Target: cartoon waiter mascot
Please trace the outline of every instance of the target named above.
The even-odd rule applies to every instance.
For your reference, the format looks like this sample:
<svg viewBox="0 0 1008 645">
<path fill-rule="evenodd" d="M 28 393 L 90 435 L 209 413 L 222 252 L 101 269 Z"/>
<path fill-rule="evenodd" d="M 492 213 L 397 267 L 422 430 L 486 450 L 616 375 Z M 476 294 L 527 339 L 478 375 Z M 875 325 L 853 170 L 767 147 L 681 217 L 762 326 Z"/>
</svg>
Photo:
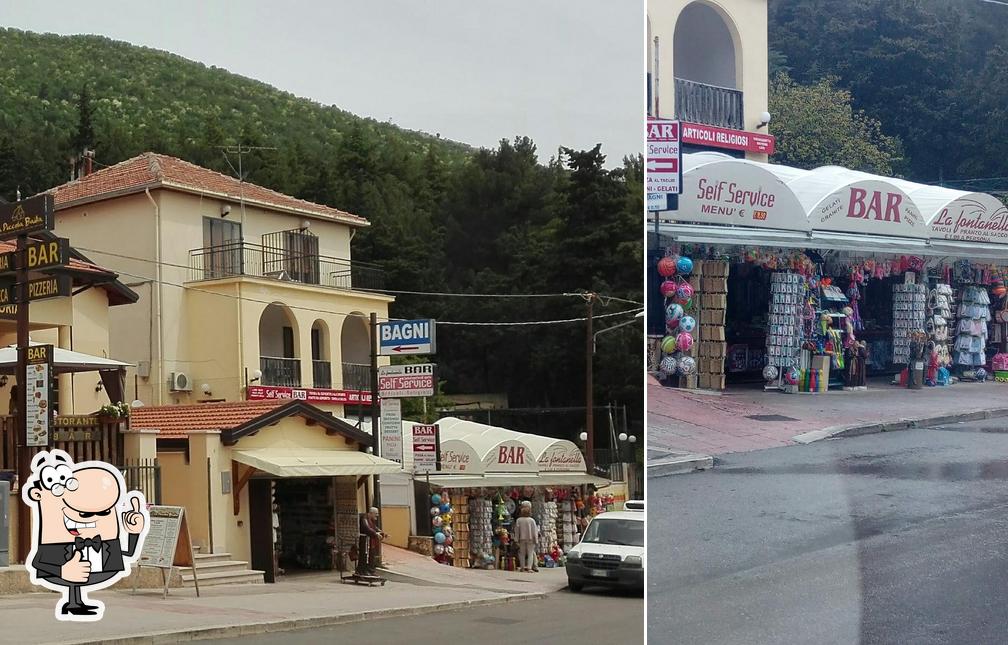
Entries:
<svg viewBox="0 0 1008 645">
<path fill-rule="evenodd" d="M 69 455 L 61 450 L 39 452 L 32 460 L 31 474 L 22 489 L 22 500 L 32 508 L 32 546 L 26 565 L 32 583 L 64 594 L 61 602 L 56 606 L 55 615 L 58 620 L 95 621 L 102 619 L 105 605 L 100 601 L 87 599 L 85 589 L 98 590 L 109 586 L 129 574 L 131 562 L 138 558 L 149 523 L 144 495 L 137 491 L 126 492 L 126 486 L 119 470 L 104 462 L 92 461 L 74 464 Z M 123 532 L 127 535 L 125 549 L 120 539 Z"/>
</svg>

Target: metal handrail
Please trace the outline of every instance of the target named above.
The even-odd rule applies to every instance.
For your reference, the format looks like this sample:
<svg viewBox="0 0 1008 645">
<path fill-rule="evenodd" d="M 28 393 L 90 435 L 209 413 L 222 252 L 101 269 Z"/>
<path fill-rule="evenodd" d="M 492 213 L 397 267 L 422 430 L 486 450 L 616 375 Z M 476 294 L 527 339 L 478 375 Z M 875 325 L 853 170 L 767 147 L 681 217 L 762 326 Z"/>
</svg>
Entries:
<svg viewBox="0 0 1008 645">
<path fill-rule="evenodd" d="M 292 253 L 284 249 L 238 241 L 190 250 L 189 281 L 199 281 L 241 276 L 268 278 L 282 281 L 316 285 L 345 290 L 360 289 L 384 289 L 384 273 L 377 265 L 313 253 L 307 254 Z"/>
<path fill-rule="evenodd" d="M 702 83 L 680 78 L 674 78 L 675 96 L 675 110 L 676 118 L 691 122 L 739 130 L 744 129 L 743 92 L 740 90 Z"/>
</svg>

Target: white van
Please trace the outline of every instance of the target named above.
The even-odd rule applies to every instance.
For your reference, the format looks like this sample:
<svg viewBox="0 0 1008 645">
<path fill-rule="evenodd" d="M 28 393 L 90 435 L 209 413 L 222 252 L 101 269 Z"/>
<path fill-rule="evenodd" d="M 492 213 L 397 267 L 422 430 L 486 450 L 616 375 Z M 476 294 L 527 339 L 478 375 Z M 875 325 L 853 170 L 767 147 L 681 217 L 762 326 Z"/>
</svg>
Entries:
<svg viewBox="0 0 1008 645">
<path fill-rule="evenodd" d="M 597 585 L 638 589 L 643 592 L 645 556 L 644 542 L 645 528 L 645 514 L 642 510 L 603 512 L 590 521 L 580 542 L 567 553 L 566 569 L 570 591 L 579 592 L 585 585 Z"/>
</svg>

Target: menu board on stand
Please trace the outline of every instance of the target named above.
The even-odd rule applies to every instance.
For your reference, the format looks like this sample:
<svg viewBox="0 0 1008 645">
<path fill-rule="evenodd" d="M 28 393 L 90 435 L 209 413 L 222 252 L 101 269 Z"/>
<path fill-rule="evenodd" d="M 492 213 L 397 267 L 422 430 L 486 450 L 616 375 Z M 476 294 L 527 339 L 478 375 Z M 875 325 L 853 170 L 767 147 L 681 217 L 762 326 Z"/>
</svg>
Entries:
<svg viewBox="0 0 1008 645">
<path fill-rule="evenodd" d="M 55 348 L 51 345 L 37 345 L 19 349 L 19 353 L 24 354 L 24 360 L 27 365 L 27 373 L 24 382 L 26 393 L 26 446 L 44 448 L 48 446 L 51 438 L 50 430 L 52 415 L 52 407 L 50 381 L 52 374 L 53 352 Z"/>
</svg>

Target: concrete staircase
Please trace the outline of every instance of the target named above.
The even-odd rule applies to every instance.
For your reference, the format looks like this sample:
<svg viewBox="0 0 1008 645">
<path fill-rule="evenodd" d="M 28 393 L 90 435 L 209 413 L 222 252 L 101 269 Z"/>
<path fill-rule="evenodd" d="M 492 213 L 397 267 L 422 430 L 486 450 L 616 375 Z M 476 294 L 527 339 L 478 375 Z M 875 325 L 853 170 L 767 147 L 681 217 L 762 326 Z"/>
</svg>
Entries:
<svg viewBox="0 0 1008 645">
<path fill-rule="evenodd" d="M 248 562 L 233 560 L 230 553 L 216 553 L 212 554 L 194 553 L 194 568 L 187 567 L 179 569 L 184 587 L 194 587 L 194 569 L 201 587 L 213 585 L 232 584 L 264 584 L 263 571 L 252 570 L 248 568 Z"/>
</svg>

